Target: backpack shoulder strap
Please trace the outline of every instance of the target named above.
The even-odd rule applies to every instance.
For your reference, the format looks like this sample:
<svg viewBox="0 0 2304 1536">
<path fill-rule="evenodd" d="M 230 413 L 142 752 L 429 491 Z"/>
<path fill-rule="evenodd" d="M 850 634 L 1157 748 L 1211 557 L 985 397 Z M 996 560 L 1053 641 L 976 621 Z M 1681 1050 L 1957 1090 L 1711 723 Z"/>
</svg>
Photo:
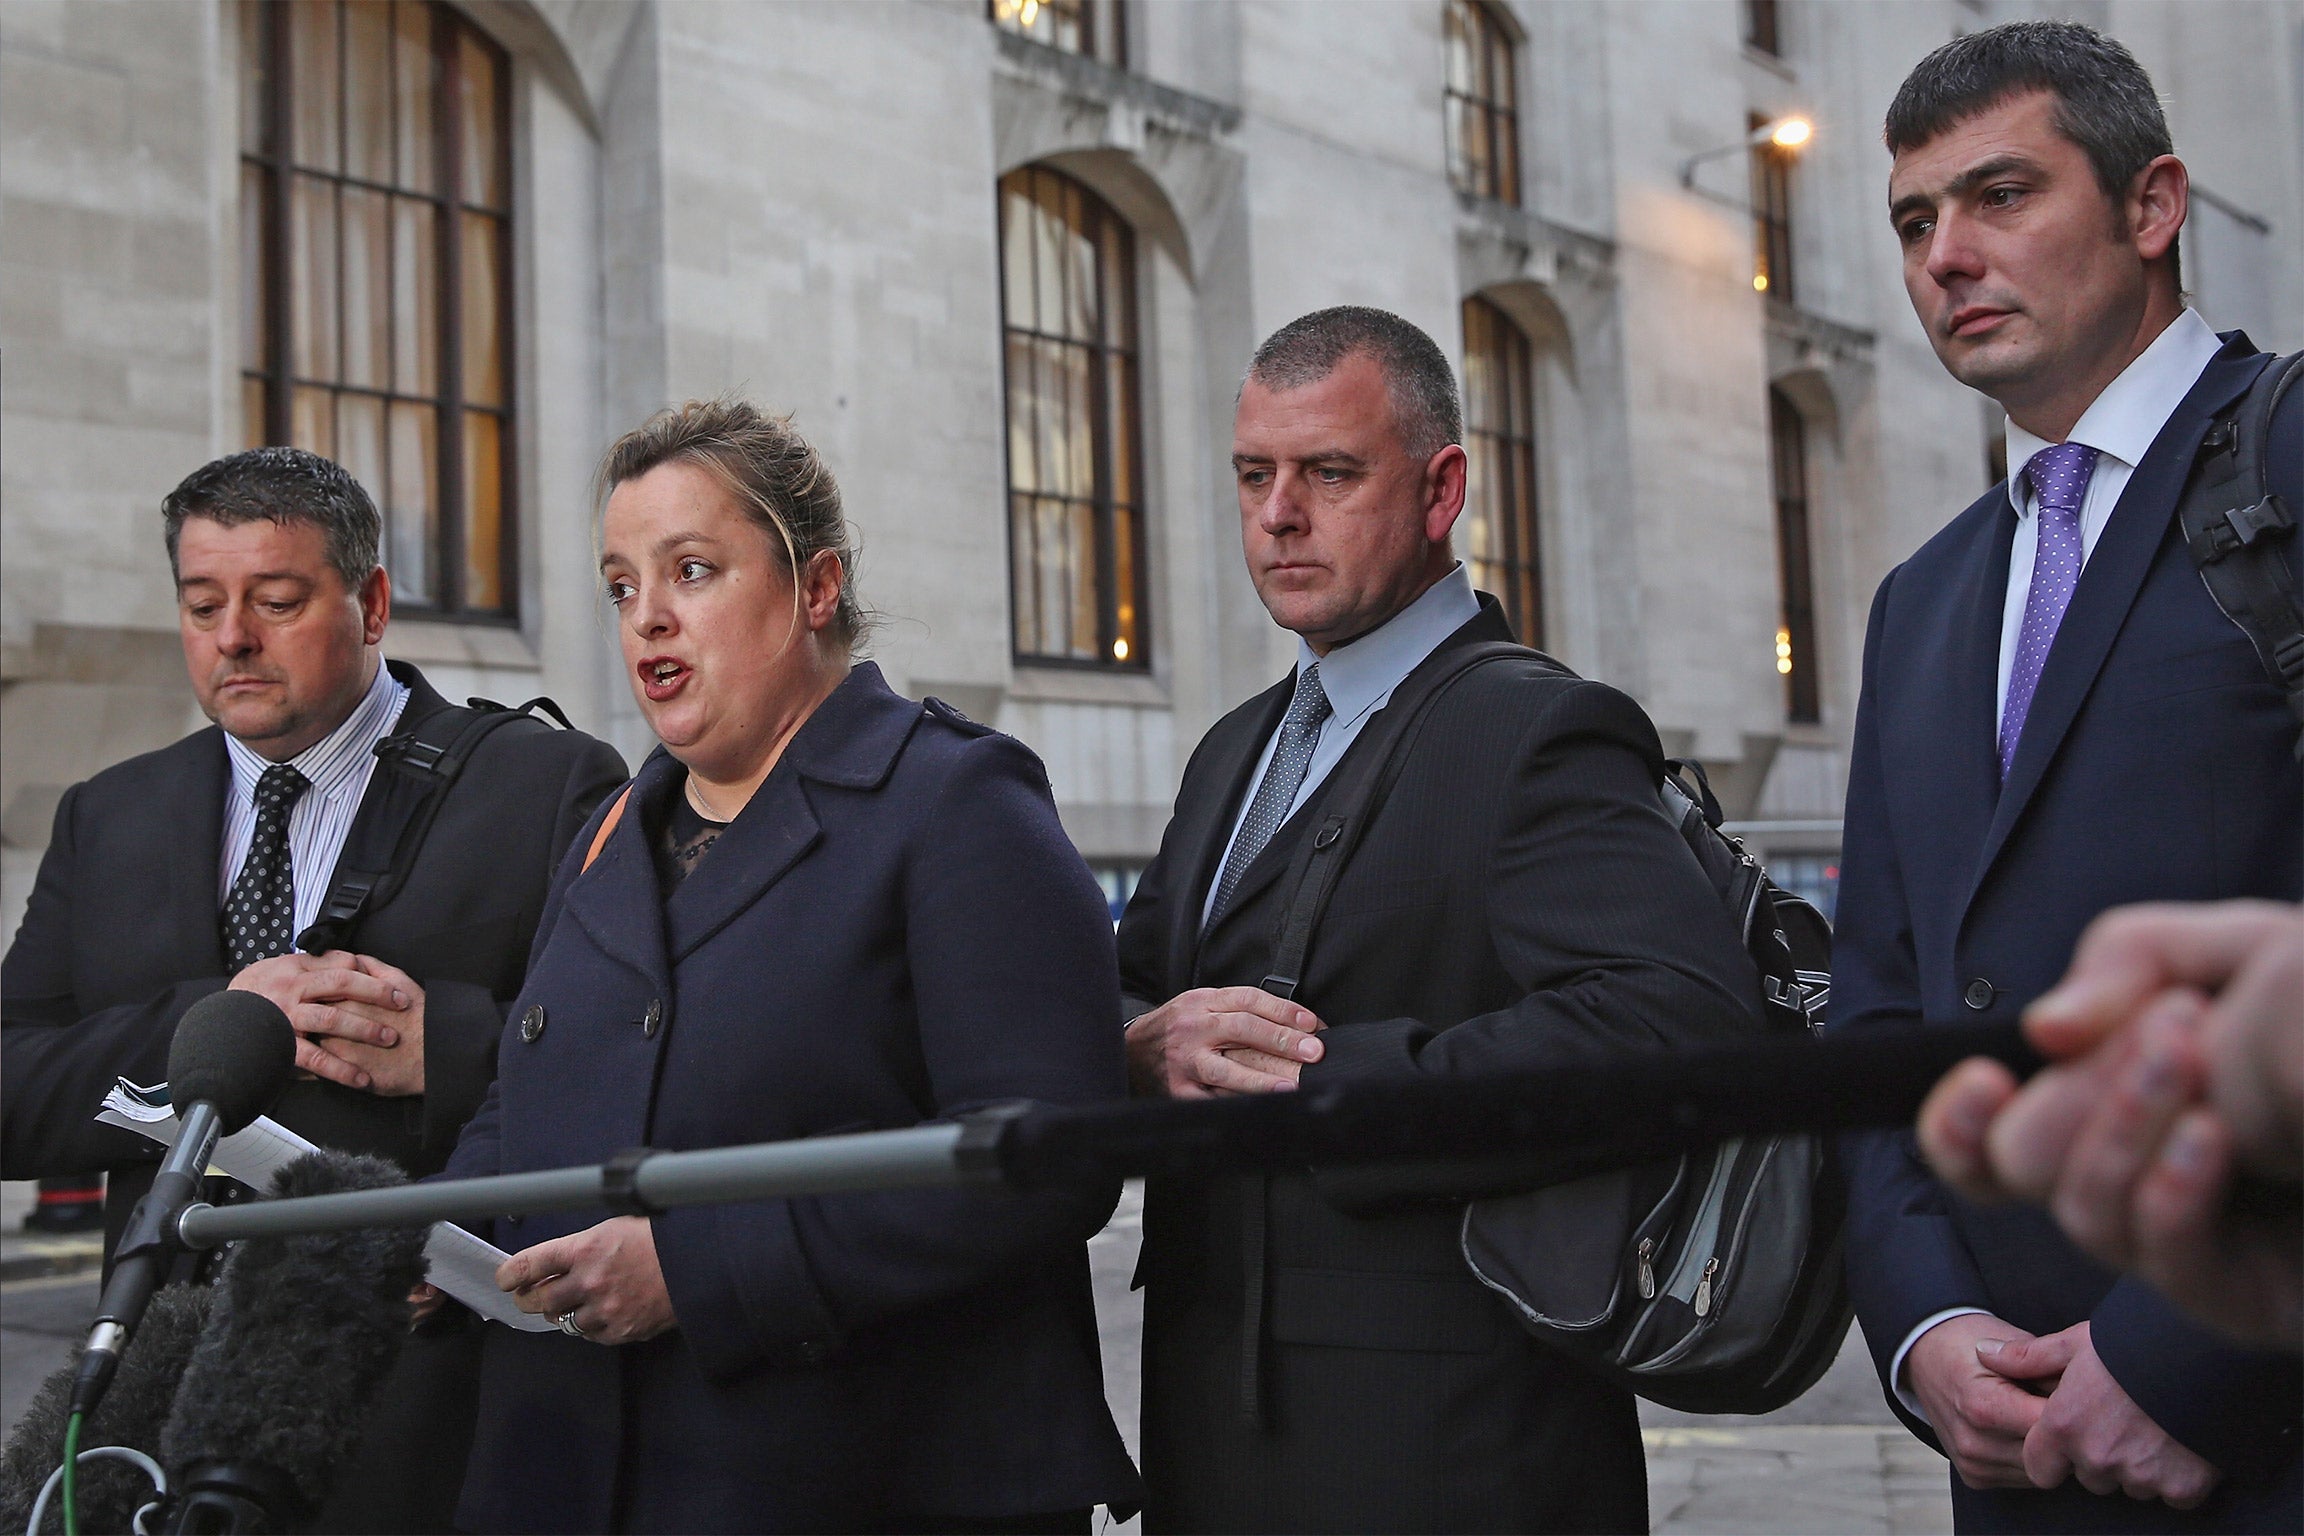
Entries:
<svg viewBox="0 0 2304 1536">
<path fill-rule="evenodd" d="M 2304 370 L 2304 351 L 2268 361 L 2247 393 L 2209 427 L 2179 503 L 2178 514 L 2190 554 L 2217 607 L 2248 636 L 2260 659 L 2300 722 L 2304 722 L 2304 603 L 2279 545 L 2294 537 L 2295 514 L 2269 482 L 2268 450 L 2277 408 Z M 2304 760 L 2304 731 L 2295 751 Z"/>
<path fill-rule="evenodd" d="M 314 953 L 344 946 L 362 915 L 388 903 L 406 877 L 446 793 L 481 742 L 498 729 L 524 719 L 540 726 L 525 706 L 516 711 L 475 698 L 469 706 L 446 705 L 412 720 L 404 717 L 396 730 L 375 744 L 376 767 L 333 870 L 327 896 L 315 921 L 298 936 L 297 948 Z"/>
<path fill-rule="evenodd" d="M 1510 659 L 1539 660 L 1540 653 L 1513 643 L 1490 640 L 1436 652 L 1401 682 L 1333 773 L 1323 795 L 1320 825 L 1299 842 L 1284 878 L 1291 894 L 1279 924 L 1263 990 L 1291 1000 L 1301 980 L 1311 937 L 1343 868 L 1373 812 L 1382 804 L 1431 708 L 1444 692 L 1479 666 Z"/>
</svg>

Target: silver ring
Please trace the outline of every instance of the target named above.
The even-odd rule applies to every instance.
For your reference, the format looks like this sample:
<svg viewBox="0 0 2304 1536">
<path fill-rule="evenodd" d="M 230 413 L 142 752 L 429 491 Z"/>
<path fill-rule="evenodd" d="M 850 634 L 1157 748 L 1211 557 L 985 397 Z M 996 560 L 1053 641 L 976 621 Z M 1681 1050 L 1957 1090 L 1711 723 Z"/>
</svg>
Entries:
<svg viewBox="0 0 2304 1536">
<path fill-rule="evenodd" d="M 573 1338 L 584 1339 L 588 1337 L 576 1321 L 577 1312 L 574 1308 L 557 1316 L 554 1320 L 559 1330 Z"/>
</svg>

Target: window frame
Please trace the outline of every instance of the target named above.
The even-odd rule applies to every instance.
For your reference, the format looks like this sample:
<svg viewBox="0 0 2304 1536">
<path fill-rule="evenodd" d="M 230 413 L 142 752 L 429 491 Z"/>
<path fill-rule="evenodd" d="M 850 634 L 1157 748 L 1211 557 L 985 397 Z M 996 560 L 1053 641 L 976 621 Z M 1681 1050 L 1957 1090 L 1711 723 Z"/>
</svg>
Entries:
<svg viewBox="0 0 2304 1536">
<path fill-rule="evenodd" d="M 518 357 L 512 55 L 497 40 L 443 0 L 399 0 L 422 5 L 430 23 L 433 190 L 375 181 L 344 168 L 350 52 L 344 47 L 346 0 L 251 0 L 238 8 L 238 26 L 262 30 L 254 48 L 242 37 L 240 59 L 260 58 L 263 146 L 238 145 L 235 164 L 254 171 L 263 190 L 256 285 L 264 316 L 263 366 L 251 367 L 244 348 L 237 372 L 243 396 L 251 383 L 264 388 L 263 437 L 267 443 L 293 443 L 296 389 L 326 390 L 334 401 L 349 394 L 391 405 L 429 406 L 434 420 L 433 526 L 428 536 L 428 599 L 416 600 L 396 590 L 394 608 L 407 617 L 518 629 L 521 609 Z M 328 184 L 333 208 L 347 187 L 385 198 L 426 202 L 433 210 L 435 394 L 405 394 L 393 377 L 382 388 L 347 382 L 340 352 L 347 298 L 342 213 L 335 213 L 334 312 L 339 352 L 334 378 L 308 378 L 294 371 L 293 189 L 299 176 Z M 305 166 L 296 159 L 293 12 L 303 6 L 332 8 L 336 26 L 336 169 Z M 465 385 L 465 228 L 467 212 L 495 222 L 494 302 L 502 400 L 494 406 L 468 398 Z M 489 609 L 469 606 L 466 416 L 491 415 L 498 425 L 499 527 L 494 555 L 500 604 Z M 495 68 L 491 91 L 500 205 L 475 202 L 465 184 L 460 44 L 469 37 Z M 387 288 L 397 296 L 397 241 L 387 240 Z M 391 548 L 389 516 L 380 487 L 368 487 L 386 518 L 384 557 Z M 243 238 L 240 260 L 252 257 Z"/>
<path fill-rule="evenodd" d="M 1485 0 L 1445 0 L 1443 23 L 1443 109 L 1447 170 L 1450 182 L 1459 192 L 1517 207 L 1522 205 L 1523 180 L 1519 134 L 1519 44 L 1512 30 Z M 1460 25 L 1466 31 L 1476 79 L 1461 86 L 1453 76 L 1451 35 Z M 1475 165 L 1464 139 L 1463 123 L 1467 117 L 1479 119 L 1488 148 L 1487 158 Z"/>
<path fill-rule="evenodd" d="M 1742 0 L 1743 41 L 1745 46 L 1771 58 L 1783 59 L 1782 15 L 1778 0 Z"/>
<path fill-rule="evenodd" d="M 1124 71 L 1128 66 L 1127 0 L 985 0 L 986 16 L 998 29 L 1050 48 L 1083 57 Z M 1071 47 L 1036 36 L 1031 23 L 1021 19 L 1021 11 L 1028 2 L 1034 13 L 1070 14 L 1079 32 L 1079 44 Z M 1099 28 L 1098 16 L 1109 18 L 1109 28 Z"/>
<path fill-rule="evenodd" d="M 1010 586 L 1010 659 L 1017 666 L 1114 674 L 1150 674 L 1155 642 L 1150 603 L 1148 505 L 1144 451 L 1140 266 L 1135 229 L 1088 183 L 1054 167 L 1033 162 L 1003 173 L 995 187 L 1002 377 L 1002 449 L 1007 560 Z M 1080 497 L 1018 487 L 1014 454 L 1016 387 L 1009 360 L 1016 339 L 1087 349 L 1090 355 L 1088 404 L 1091 468 L 1090 506 L 1094 540 L 1096 639 L 1092 656 L 1026 650 L 1023 633 L 1027 593 L 1019 589 L 1020 498 L 1080 501 Z M 1081 235 L 1095 252 L 1097 293 L 1126 293 L 1125 336 L 1116 343 L 1100 300 L 1096 338 L 1088 340 L 1019 324 L 1009 311 L 1010 274 L 1005 201 L 1016 177 L 1048 177 L 1075 190 L 1083 214 Z M 1124 413 L 1125 451 L 1135 473 L 1134 500 L 1123 504 L 1116 493 L 1111 385 L 1116 360 L 1132 397 Z M 1122 633 L 1118 520 L 1123 505 L 1131 512 L 1129 562 L 1134 635 L 1129 656 L 1116 659 L 1112 652 Z M 1104 271 L 1106 231 L 1116 232 L 1127 270 L 1117 274 Z"/>
<path fill-rule="evenodd" d="M 1796 264 L 1794 258 L 1792 176 L 1796 157 L 1794 152 L 1765 139 L 1750 148 L 1751 206 L 1754 223 L 1754 286 L 1765 296 L 1788 304 L 1794 302 L 1796 290 Z M 1756 133 L 1771 120 L 1759 114 L 1750 114 L 1747 125 Z"/>
<path fill-rule="evenodd" d="M 1492 459 L 1508 467 L 1507 484 L 1499 490 L 1492 531 L 1503 547 L 1498 558 L 1476 560 L 1467 553 L 1467 567 L 1485 566 L 1502 573 L 1504 590 L 1496 592 L 1521 642 L 1541 650 L 1545 645 L 1546 611 L 1542 549 L 1542 501 L 1537 465 L 1539 424 L 1536 396 L 1536 347 L 1527 333 L 1504 309 L 1483 295 L 1466 297 L 1461 307 L 1466 383 L 1464 424 L 1468 459 L 1467 506 L 1471 506 L 1473 468 L 1480 462 L 1482 446 L 1492 444 Z M 1483 371 L 1474 367 L 1475 319 L 1502 343 L 1493 371 L 1502 378 L 1501 427 L 1487 425 L 1478 393 Z"/>
<path fill-rule="evenodd" d="M 1807 448 L 1808 426 L 1804 415 L 1780 386 L 1769 386 L 1770 459 L 1780 586 L 1778 665 L 1785 686 L 1786 722 L 1797 726 L 1822 724 L 1822 692 L 1817 640 L 1815 545 Z"/>
</svg>

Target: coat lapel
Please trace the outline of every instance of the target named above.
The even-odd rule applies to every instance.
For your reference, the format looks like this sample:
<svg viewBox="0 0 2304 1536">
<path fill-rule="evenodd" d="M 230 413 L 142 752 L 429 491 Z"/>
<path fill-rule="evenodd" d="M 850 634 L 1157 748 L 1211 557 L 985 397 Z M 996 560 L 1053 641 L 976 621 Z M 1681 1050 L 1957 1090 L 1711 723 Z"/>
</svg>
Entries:
<svg viewBox="0 0 2304 1536">
<path fill-rule="evenodd" d="M 172 819 L 174 835 L 169 839 L 167 861 L 170 894 L 164 910 L 174 915 L 179 950 L 193 966 L 186 974 L 198 976 L 225 974 L 228 963 L 222 940 L 219 883 L 224 811 L 231 775 L 222 730 L 212 727 L 185 742 L 184 777 L 179 781 L 190 814 Z"/>
<path fill-rule="evenodd" d="M 670 794 L 677 792 L 685 771 L 660 748 L 647 759 L 635 777 L 625 809 L 596 858 L 568 887 L 564 907 L 603 953 L 648 979 L 662 994 L 669 984 L 670 967 L 666 955 L 662 901 L 646 826 L 658 820 Z"/>
<path fill-rule="evenodd" d="M 2173 523 L 2176 505 L 2210 420 L 2250 385 L 2263 362 L 2261 355 L 2229 345 L 2208 366 L 2135 469 L 2084 568 L 2052 644 L 1977 865 L 1971 900 L 2039 787 L 2064 738 L 2083 705 Z M 1990 699 L 1996 689 L 1988 685 L 1980 696 Z M 2006 555 L 2002 556 L 2002 584 L 2004 592 Z"/>
<path fill-rule="evenodd" d="M 1226 719 L 1232 733 L 1222 742 L 1212 742 L 1207 773 L 1211 786 L 1220 792 L 1187 797 L 1180 802 L 1175 840 L 1181 885 L 1170 914 L 1169 955 L 1177 992 L 1194 985 L 1205 903 L 1245 795 L 1249 792 L 1248 780 L 1293 691 L 1293 673 Z"/>
</svg>

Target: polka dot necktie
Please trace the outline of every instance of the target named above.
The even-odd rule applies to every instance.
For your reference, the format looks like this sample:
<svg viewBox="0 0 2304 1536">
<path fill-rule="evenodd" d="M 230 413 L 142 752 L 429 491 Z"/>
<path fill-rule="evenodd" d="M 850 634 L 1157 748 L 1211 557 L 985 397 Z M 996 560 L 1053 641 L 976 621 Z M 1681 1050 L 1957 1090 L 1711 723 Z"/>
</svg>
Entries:
<svg viewBox="0 0 2304 1536">
<path fill-rule="evenodd" d="M 1323 724 L 1332 711 L 1320 680 L 1317 662 L 1301 671 L 1281 726 L 1277 746 L 1221 870 L 1215 899 L 1207 923 L 1211 925 L 1225 912 L 1244 873 L 1282 825 L 1304 779 Z"/>
<path fill-rule="evenodd" d="M 222 914 L 223 937 L 232 975 L 257 961 L 290 952 L 293 947 L 295 907 L 288 824 L 291 808 L 310 783 L 292 764 L 275 764 L 264 770 L 254 790 L 255 827 L 245 860 L 228 894 Z"/>
<path fill-rule="evenodd" d="M 2037 501 L 2038 541 L 2030 588 L 2011 669 L 1998 744 L 2001 778 L 2006 779 L 2053 640 L 2074 592 L 2084 558 L 2080 513 L 2098 456 L 2097 449 L 2069 442 L 2046 447 L 2032 457 L 2025 469 Z"/>
</svg>

